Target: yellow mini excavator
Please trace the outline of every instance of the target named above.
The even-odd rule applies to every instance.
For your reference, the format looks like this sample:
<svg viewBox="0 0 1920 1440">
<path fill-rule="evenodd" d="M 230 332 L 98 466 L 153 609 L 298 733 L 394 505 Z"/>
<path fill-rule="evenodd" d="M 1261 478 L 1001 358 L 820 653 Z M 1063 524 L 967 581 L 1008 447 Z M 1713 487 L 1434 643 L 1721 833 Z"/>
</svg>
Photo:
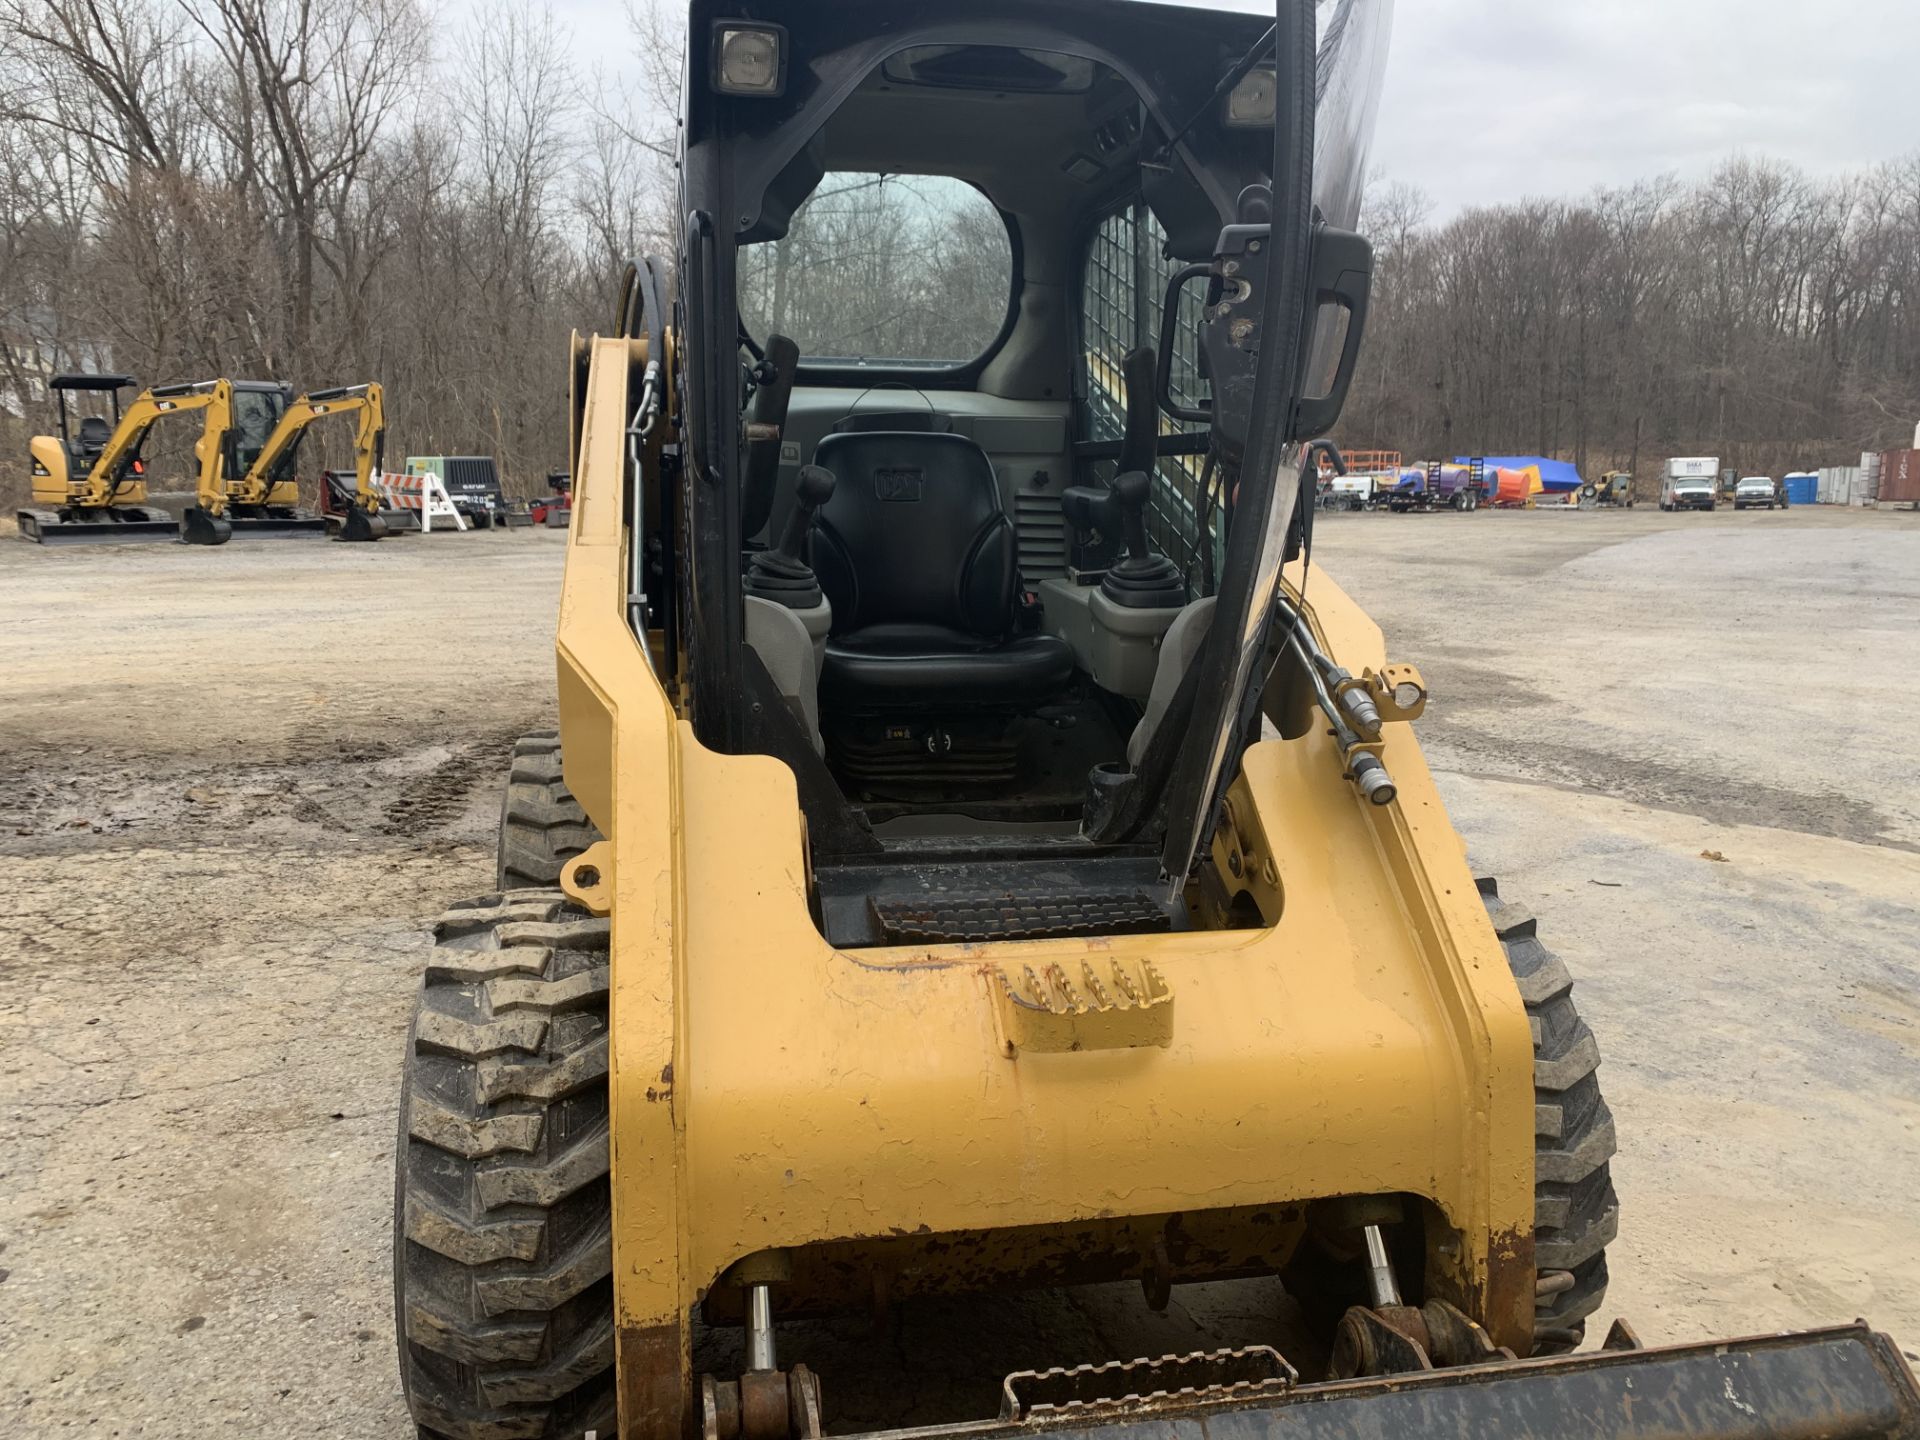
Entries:
<svg viewBox="0 0 1920 1440">
<path fill-rule="evenodd" d="M 237 532 L 256 537 L 289 537 L 325 534 L 324 521 L 299 507 L 290 447 L 261 464 L 264 449 L 292 400 L 291 387 L 280 382 L 219 379 L 151 387 L 121 411 L 117 391 L 133 383 L 127 376 L 61 375 L 49 382 L 60 403 L 61 435 L 34 437 L 30 442 L 34 506 L 18 514 L 22 537 L 43 543 L 95 540 L 178 540 L 193 544 L 222 545 Z M 156 423 L 185 414 L 200 414 L 203 429 L 195 444 L 195 500 L 176 521 L 169 512 L 148 506 L 143 446 Z M 114 394 L 115 422 L 94 414 L 80 418 L 76 433 L 70 430 L 66 396 L 77 391 Z"/>
<path fill-rule="evenodd" d="M 1390 7 L 1385 0 L 1190 0 L 691 0 L 675 262 L 633 267 L 613 327 L 571 353 L 573 507 L 557 633 L 559 730 L 521 743 L 505 803 L 498 886 L 440 919 L 408 1040 L 396 1152 L 395 1315 L 407 1403 L 422 1437 L 797 1440 L 829 1433 L 969 1440 L 1305 1440 L 1920 1437 L 1920 1394 L 1894 1343 L 1866 1326 L 1643 1350 L 1624 1322 L 1596 1336 L 1619 1214 L 1597 1044 L 1531 914 L 1472 873 L 1413 730 L 1428 690 L 1312 556 L 1313 488 L 1363 335 L 1373 259 L 1354 226 Z M 1098 1336 L 1144 1333 L 1176 1294 L 1252 1280 L 1196 1353 L 1100 1352 Z M 1098 1323 L 1053 1332 L 1074 1306 L 988 1295 L 1103 1283 Z"/>
<path fill-rule="evenodd" d="M 221 545 L 238 533 L 253 538 L 297 538 L 325 536 L 328 527 L 322 518 L 298 505 L 299 486 L 294 470 L 300 436 L 311 419 L 295 402 L 291 386 L 280 382 L 219 380 L 202 382 L 195 391 L 225 396 L 211 411 L 208 425 L 196 447 L 197 470 L 196 503 L 182 510 L 179 537 L 188 544 Z"/>
<path fill-rule="evenodd" d="M 152 426 L 171 416 L 211 409 L 213 398 L 189 396 L 183 387 L 161 387 L 144 392 L 123 410 L 118 392 L 135 384 L 134 377 L 120 374 L 60 374 L 47 383 L 58 404 L 60 435 L 35 436 L 29 441 L 33 505 L 17 513 L 21 538 L 45 544 L 103 540 L 129 541 L 176 540 L 179 526 L 170 512 L 149 505 L 141 448 Z M 98 395 L 111 397 L 112 420 L 99 413 L 70 416 L 69 396 Z"/>
<path fill-rule="evenodd" d="M 325 490 L 321 524 L 337 539 L 356 542 L 377 541 L 388 533 L 380 495 L 374 484 L 383 463 L 385 431 L 382 388 L 376 381 L 362 384 L 308 392 L 290 401 L 262 446 L 233 489 L 240 504 L 258 504 L 265 497 L 277 494 L 290 498 L 298 492 L 294 469 L 300 445 L 309 430 L 324 419 L 352 417 L 356 420 L 352 485 L 327 471 L 320 481 Z"/>
</svg>

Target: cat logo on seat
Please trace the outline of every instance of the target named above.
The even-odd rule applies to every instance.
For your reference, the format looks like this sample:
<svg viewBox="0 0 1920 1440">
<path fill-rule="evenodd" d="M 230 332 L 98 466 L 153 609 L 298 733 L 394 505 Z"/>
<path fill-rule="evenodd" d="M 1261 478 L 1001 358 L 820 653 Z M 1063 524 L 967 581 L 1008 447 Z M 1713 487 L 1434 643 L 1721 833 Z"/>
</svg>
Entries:
<svg viewBox="0 0 1920 1440">
<path fill-rule="evenodd" d="M 874 472 L 875 496 L 882 502 L 918 502 L 922 499 L 923 471 L 918 468 L 881 468 Z"/>
</svg>

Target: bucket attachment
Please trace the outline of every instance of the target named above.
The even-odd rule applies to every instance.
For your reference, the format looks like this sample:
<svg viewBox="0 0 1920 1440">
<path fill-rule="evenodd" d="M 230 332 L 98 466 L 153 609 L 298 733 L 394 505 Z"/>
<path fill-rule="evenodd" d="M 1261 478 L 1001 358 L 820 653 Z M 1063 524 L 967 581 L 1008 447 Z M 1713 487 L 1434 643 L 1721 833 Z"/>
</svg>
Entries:
<svg viewBox="0 0 1920 1440">
<path fill-rule="evenodd" d="M 334 538 L 346 542 L 365 542 L 378 541 L 388 534 L 387 522 L 380 515 L 356 506 L 344 513 L 335 531 Z"/>
<path fill-rule="evenodd" d="M 71 507 L 64 509 L 22 509 L 17 514 L 20 538 L 45 545 L 76 543 L 129 543 L 172 542 L 179 535 L 179 525 L 171 513 L 154 507 L 132 506 L 114 506 L 93 508 Z"/>
<path fill-rule="evenodd" d="M 393 507 L 380 509 L 379 517 L 385 525 L 388 534 L 421 534 L 422 526 L 419 512 L 401 507 Z"/>
<path fill-rule="evenodd" d="M 222 545 L 229 541 L 233 533 L 232 523 L 226 518 L 213 515 L 202 506 L 188 506 L 182 513 L 178 526 L 178 537 L 182 543 L 209 546 Z"/>
<path fill-rule="evenodd" d="M 243 539 L 320 538 L 328 534 L 325 518 L 306 510 L 287 506 L 236 506 L 229 507 L 225 518 L 232 536 Z"/>
<path fill-rule="evenodd" d="M 1920 1440 L 1920 1390 L 1894 1342 L 1863 1325 L 1650 1350 L 1611 1350 L 1540 1360 L 1506 1361 L 1299 1386 L 1277 1356 L 1262 1370 L 1248 1351 L 1009 1376 L 1000 1419 L 940 1428 L 944 1440 L 987 1440 L 1045 1432 L 1057 1440 L 1379 1440 L 1436 1437 L 1519 1440 Z"/>
</svg>

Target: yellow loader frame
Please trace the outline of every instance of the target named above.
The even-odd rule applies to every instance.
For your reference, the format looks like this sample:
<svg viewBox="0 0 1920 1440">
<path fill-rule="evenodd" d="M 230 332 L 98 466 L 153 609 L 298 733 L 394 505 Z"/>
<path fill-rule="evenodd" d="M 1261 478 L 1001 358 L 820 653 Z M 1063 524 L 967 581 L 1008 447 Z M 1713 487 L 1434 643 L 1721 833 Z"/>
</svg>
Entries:
<svg viewBox="0 0 1920 1440">
<path fill-rule="evenodd" d="M 1310 1205 L 1335 1197 L 1405 1196 L 1429 1208 L 1427 1294 L 1455 1303 L 1501 1344 L 1526 1353 L 1534 1304 L 1533 1052 L 1525 1010 L 1409 725 L 1389 725 L 1384 758 L 1401 786 L 1398 805 L 1367 805 L 1323 734 L 1248 752 L 1220 844 L 1237 847 L 1247 884 L 1285 892 L 1285 922 L 1272 930 L 834 951 L 808 916 L 806 838 L 792 772 L 770 757 L 720 755 L 701 745 L 623 619 L 628 571 L 620 487 L 629 423 L 646 367 L 645 341 L 595 338 L 577 356 L 575 506 L 556 645 L 566 782 L 608 839 L 568 864 L 561 883 L 583 905 L 611 916 L 611 1143 L 618 1382 L 626 1434 L 673 1435 L 694 1400 L 688 1314 L 697 1303 L 725 1303 L 734 1282 L 774 1273 L 800 1306 L 835 1300 L 833 1274 L 850 1259 L 890 1275 L 896 1295 L 1038 1276 L 1087 1238 L 1137 1253 L 1181 1215 L 1208 1276 L 1279 1265 L 1308 1228 Z M 1117 961 L 1153 971 L 1171 999 L 1166 1041 L 1050 1054 L 1009 1040 L 1006 985 L 1028 967 L 1097 974 Z M 1381 631 L 1322 574 L 1305 609 L 1327 649 L 1355 671 L 1386 665 Z"/>
</svg>

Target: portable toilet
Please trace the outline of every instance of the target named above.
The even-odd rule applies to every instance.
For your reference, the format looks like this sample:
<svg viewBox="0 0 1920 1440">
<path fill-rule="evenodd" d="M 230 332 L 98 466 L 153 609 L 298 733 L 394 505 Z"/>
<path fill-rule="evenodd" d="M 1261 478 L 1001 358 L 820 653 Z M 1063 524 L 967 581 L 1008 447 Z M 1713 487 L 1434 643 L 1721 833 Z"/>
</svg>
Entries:
<svg viewBox="0 0 1920 1440">
<path fill-rule="evenodd" d="M 1783 483 L 1788 506 L 1813 505 L 1818 504 L 1819 475 L 1809 472 L 1796 472 L 1785 475 Z"/>
</svg>

